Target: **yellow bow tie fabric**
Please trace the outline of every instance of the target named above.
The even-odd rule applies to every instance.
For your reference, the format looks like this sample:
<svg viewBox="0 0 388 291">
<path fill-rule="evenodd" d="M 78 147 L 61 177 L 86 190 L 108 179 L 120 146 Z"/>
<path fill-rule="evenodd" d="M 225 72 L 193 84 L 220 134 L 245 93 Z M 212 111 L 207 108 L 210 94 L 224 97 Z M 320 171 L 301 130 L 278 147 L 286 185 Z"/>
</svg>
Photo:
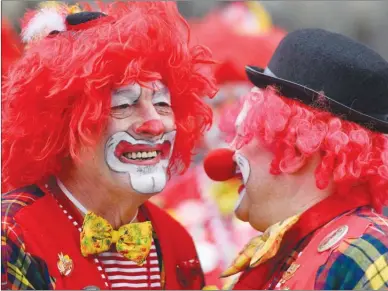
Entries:
<svg viewBox="0 0 388 291">
<path fill-rule="evenodd" d="M 232 275 L 236 274 L 250 267 L 255 267 L 265 262 L 271 258 L 275 256 L 279 249 L 280 245 L 285 233 L 298 221 L 299 215 L 290 218 L 282 222 L 276 224 L 267 229 L 263 234 L 256 237 L 251 240 L 244 248 L 239 254 L 236 259 L 232 262 L 231 266 L 222 273 L 221 277 L 228 277 Z"/>
<path fill-rule="evenodd" d="M 112 244 L 116 244 L 116 250 L 129 260 L 133 261 L 140 266 L 144 263 L 150 251 L 152 244 L 152 227 L 151 222 L 132 223 L 121 226 L 118 230 L 114 230 L 112 226 L 103 218 L 89 211 L 84 218 L 83 227 L 80 238 L 81 253 L 85 258 L 89 255 L 97 254 L 105 252 L 109 250 Z"/>
</svg>

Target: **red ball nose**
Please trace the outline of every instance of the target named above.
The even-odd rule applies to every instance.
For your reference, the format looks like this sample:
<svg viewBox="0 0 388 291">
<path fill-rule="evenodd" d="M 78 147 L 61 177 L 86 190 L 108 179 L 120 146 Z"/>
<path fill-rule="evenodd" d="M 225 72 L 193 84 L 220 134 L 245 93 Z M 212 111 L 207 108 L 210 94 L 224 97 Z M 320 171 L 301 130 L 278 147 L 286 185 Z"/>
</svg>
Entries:
<svg viewBox="0 0 388 291">
<path fill-rule="evenodd" d="M 210 152 L 206 157 L 204 161 L 204 168 L 206 173 L 212 180 L 217 181 L 225 181 L 230 179 L 234 177 L 236 172 L 236 164 L 233 159 L 234 154 L 235 152 L 229 149 L 224 148 L 220 149 L 217 149 Z"/>
<path fill-rule="evenodd" d="M 140 134 L 146 134 L 156 136 L 163 134 L 165 130 L 163 123 L 159 120 L 148 120 L 135 129 L 135 133 Z"/>
</svg>

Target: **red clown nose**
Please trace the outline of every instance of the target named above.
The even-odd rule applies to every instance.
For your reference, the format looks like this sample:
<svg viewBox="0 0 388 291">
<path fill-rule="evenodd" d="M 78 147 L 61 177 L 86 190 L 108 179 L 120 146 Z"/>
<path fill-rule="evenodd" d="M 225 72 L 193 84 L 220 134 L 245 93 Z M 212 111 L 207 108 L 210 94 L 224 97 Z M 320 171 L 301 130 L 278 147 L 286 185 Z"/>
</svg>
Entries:
<svg viewBox="0 0 388 291">
<path fill-rule="evenodd" d="M 204 161 L 204 168 L 206 173 L 212 180 L 217 181 L 225 181 L 230 179 L 234 177 L 236 172 L 236 164 L 233 159 L 234 154 L 235 152 L 229 149 L 224 148 L 220 149 L 217 149 L 210 152 L 206 157 Z"/>
</svg>

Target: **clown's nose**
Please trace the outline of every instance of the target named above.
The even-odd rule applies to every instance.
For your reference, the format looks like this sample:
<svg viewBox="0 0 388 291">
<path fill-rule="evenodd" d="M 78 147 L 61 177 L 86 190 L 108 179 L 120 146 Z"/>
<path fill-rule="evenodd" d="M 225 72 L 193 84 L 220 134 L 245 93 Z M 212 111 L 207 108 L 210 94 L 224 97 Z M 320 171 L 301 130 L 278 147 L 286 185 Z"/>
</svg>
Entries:
<svg viewBox="0 0 388 291">
<path fill-rule="evenodd" d="M 230 179 L 234 177 L 236 172 L 236 164 L 233 159 L 233 156 L 235 152 L 229 149 L 224 148 L 220 149 L 217 149 L 210 152 L 206 157 L 204 161 L 204 167 L 205 171 L 209 178 L 215 181 L 225 181 Z"/>
</svg>

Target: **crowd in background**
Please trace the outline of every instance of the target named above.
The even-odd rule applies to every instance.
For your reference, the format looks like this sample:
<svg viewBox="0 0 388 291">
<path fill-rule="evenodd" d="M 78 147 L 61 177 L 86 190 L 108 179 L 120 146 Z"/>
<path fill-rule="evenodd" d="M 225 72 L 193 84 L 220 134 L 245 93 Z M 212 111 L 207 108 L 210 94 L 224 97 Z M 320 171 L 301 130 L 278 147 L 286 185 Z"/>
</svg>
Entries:
<svg viewBox="0 0 388 291">
<path fill-rule="evenodd" d="M 178 5 L 182 13 L 187 17 L 192 28 L 192 41 L 206 45 L 213 51 L 214 58 L 220 62 L 215 72 L 220 88 L 219 93 L 210 103 L 214 112 L 214 125 L 198 147 L 194 164 L 184 176 L 173 179 L 166 190 L 153 198 L 154 202 L 165 209 L 185 226 L 193 237 L 209 284 L 221 285 L 218 276 L 235 256 L 237 251 L 253 236 L 254 230 L 247 224 L 239 221 L 232 215 L 237 197 L 238 182 L 232 181 L 216 183 L 209 180 L 202 169 L 203 155 L 210 150 L 223 145 L 223 137 L 216 125 L 219 118 L 237 98 L 250 90 L 250 85 L 244 74 L 244 65 L 248 64 L 265 67 L 277 45 L 288 30 L 304 27 L 319 27 L 343 33 L 370 45 L 388 59 L 388 22 L 386 18 L 388 10 L 388 2 L 348 1 L 268 1 L 261 3 L 255 1 L 243 2 L 195 1 L 181 1 Z M 25 9 L 37 5 L 35 1 L 2 1 L 3 16 L 12 21 L 18 27 L 17 19 L 24 13 Z"/>
</svg>

